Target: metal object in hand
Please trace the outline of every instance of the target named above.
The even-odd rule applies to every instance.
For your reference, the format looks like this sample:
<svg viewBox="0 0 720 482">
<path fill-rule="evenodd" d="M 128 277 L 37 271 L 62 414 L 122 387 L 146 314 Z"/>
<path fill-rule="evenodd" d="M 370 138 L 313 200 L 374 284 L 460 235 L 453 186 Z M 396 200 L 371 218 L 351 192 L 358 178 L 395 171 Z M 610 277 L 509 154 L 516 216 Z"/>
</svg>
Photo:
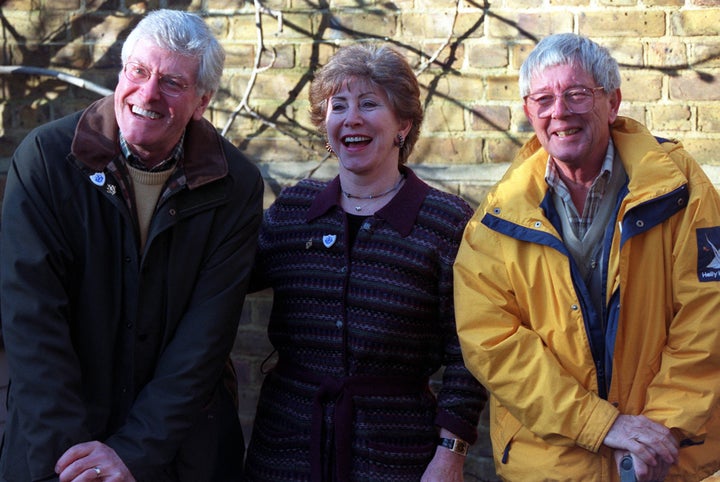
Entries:
<svg viewBox="0 0 720 482">
<path fill-rule="evenodd" d="M 621 482 L 636 482 L 636 478 L 634 469 L 633 464 L 633 460 L 629 454 L 622 457 L 620 464 L 620 478 Z"/>
</svg>

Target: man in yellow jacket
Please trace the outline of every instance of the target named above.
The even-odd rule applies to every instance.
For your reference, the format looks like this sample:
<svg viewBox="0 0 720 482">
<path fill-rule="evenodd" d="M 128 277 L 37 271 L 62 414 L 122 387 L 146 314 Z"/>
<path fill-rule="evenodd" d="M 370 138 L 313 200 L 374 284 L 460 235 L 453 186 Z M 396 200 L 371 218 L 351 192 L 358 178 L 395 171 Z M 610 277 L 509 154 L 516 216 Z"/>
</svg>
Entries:
<svg viewBox="0 0 720 482">
<path fill-rule="evenodd" d="M 585 37 L 560 33 L 542 40 L 521 67 L 520 86 L 525 112 L 536 133 L 468 225 L 455 264 L 455 304 L 459 336 L 467 366 L 491 393 L 491 435 L 497 472 L 503 479 L 523 482 L 536 480 L 601 481 L 618 480 L 622 456 L 631 455 L 637 480 L 702 480 L 720 467 L 720 197 L 703 171 L 678 142 L 654 137 L 640 123 L 617 115 L 621 99 L 619 67 L 608 51 Z"/>
</svg>

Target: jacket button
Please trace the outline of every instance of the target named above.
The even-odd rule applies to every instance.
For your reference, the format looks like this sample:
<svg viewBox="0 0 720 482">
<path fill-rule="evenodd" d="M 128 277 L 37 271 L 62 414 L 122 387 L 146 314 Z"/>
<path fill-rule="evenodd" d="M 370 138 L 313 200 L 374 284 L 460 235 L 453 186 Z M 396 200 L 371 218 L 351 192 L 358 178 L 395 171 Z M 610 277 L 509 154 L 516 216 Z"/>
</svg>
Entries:
<svg viewBox="0 0 720 482">
<path fill-rule="evenodd" d="M 169 212 L 168 210 L 170 216 L 175 216 L 176 214 L 176 210 L 172 208 L 170 210 L 169 208 Z"/>
<path fill-rule="evenodd" d="M 336 327 L 339 329 L 341 329 L 343 325 L 343 322 L 341 320 L 337 320 L 339 321 L 336 321 Z"/>
<path fill-rule="evenodd" d="M 577 311 L 579 308 L 577 304 L 573 304 L 572 303 L 571 308 L 573 311 Z"/>
</svg>

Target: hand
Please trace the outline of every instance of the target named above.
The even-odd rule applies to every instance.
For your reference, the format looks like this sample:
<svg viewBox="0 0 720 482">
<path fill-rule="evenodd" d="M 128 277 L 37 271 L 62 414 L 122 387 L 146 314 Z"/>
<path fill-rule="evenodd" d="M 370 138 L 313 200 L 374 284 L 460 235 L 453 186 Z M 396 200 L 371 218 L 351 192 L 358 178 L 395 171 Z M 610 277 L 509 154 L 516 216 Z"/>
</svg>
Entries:
<svg viewBox="0 0 720 482">
<path fill-rule="evenodd" d="M 420 482 L 464 482 L 463 469 L 465 460 L 464 456 L 454 453 L 446 448 L 438 446 L 435 454 L 425 471 Z"/>
<path fill-rule="evenodd" d="M 425 471 L 420 482 L 463 482 L 464 478 L 463 470 L 465 461 L 465 456 L 457 454 L 442 446 L 438 446 L 434 456 Z M 459 437 L 445 428 L 441 428 L 439 433 L 440 437 L 449 438 L 457 438 Z"/>
<path fill-rule="evenodd" d="M 56 465 L 55 470 L 59 476 L 60 482 L 78 482 L 102 480 L 108 482 L 135 482 L 134 478 L 123 462 L 112 448 L 98 441 L 92 441 L 75 445 L 71 447 L 61 456 Z"/>
<path fill-rule="evenodd" d="M 668 428 L 651 420 L 644 416 L 620 415 L 615 421 L 603 442 L 607 446 L 621 452 L 620 459 L 627 452 L 632 453 L 636 468 L 636 473 L 661 471 L 669 469 L 669 466 L 677 462 L 679 450 L 679 444 Z"/>
<path fill-rule="evenodd" d="M 633 465 L 635 476 L 637 482 L 642 482 L 663 481 L 667 475 L 672 464 L 669 464 L 662 461 L 654 467 L 651 467 L 645 464 L 640 460 L 630 454 L 633 459 Z M 620 471 L 620 464 L 624 455 L 625 455 L 629 452 L 622 450 L 615 450 L 614 455 L 615 461 L 618 468 L 618 474 Z"/>
</svg>

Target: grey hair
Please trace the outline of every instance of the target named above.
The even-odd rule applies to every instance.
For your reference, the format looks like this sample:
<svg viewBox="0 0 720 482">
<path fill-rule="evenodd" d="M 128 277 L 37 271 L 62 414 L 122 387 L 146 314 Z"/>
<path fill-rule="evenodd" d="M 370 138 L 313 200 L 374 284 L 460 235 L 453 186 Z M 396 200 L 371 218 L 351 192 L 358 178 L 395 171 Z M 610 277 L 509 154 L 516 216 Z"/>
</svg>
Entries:
<svg viewBox="0 0 720 482">
<path fill-rule="evenodd" d="M 592 76 L 599 86 L 609 93 L 619 88 L 621 83 L 620 71 L 617 62 L 606 48 L 585 37 L 570 33 L 563 33 L 549 36 L 541 40 L 520 67 L 519 84 L 520 94 L 523 98 L 529 94 L 532 77 L 550 67 L 561 65 L 576 64 Z"/>
<path fill-rule="evenodd" d="M 198 15 L 178 10 L 161 9 L 150 12 L 141 20 L 128 36 L 122 47 L 121 59 L 124 66 L 127 62 L 135 47 L 140 40 L 148 40 L 163 49 L 185 56 L 198 59 L 199 65 L 197 76 L 197 92 L 201 95 L 216 92 L 219 87 L 225 60 L 225 51 L 214 36 L 207 25 Z"/>
</svg>

